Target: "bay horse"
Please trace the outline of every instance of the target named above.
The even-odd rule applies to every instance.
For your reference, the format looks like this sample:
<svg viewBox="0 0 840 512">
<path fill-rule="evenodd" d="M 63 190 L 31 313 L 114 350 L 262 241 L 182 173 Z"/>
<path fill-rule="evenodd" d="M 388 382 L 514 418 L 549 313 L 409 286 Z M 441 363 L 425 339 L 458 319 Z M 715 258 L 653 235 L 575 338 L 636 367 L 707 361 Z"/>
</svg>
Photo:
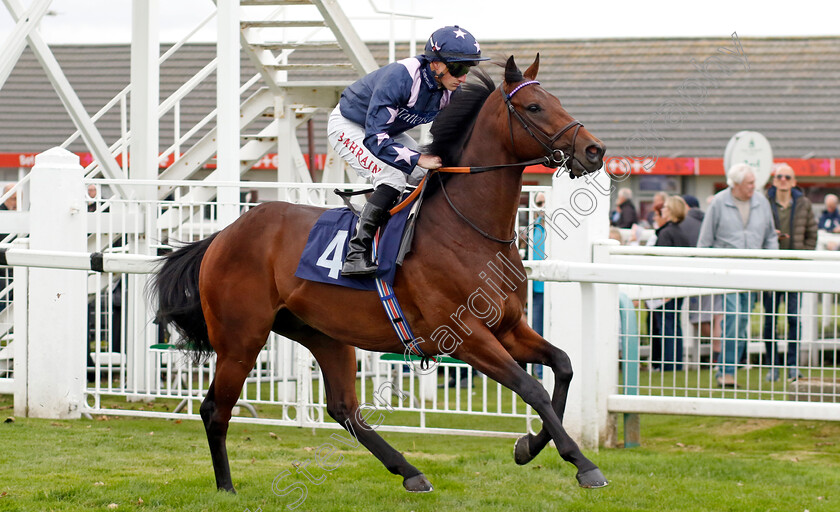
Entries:
<svg viewBox="0 0 840 512">
<path fill-rule="evenodd" d="M 449 175 L 434 193 L 427 194 L 416 226 L 413 249 L 396 275 L 393 288 L 414 334 L 429 341 L 438 327 L 450 324 L 454 313 L 466 335 L 450 354 L 515 392 L 539 414 L 544 428 L 536 435 L 526 435 L 515 442 L 515 462 L 527 464 L 553 439 L 561 457 L 575 466 L 580 487 L 597 488 L 608 484 L 600 469 L 583 454 L 561 425 L 573 367 L 566 353 L 545 340 L 528 325 L 525 314 L 526 286 L 519 286 L 514 293 L 498 294 L 494 306 L 501 314 L 492 324 L 474 316 L 458 313 L 465 301 L 483 283 L 481 269 L 500 254 L 513 264 L 501 270 L 509 280 L 524 279 L 524 270 L 516 246 L 511 241 L 521 194 L 524 160 L 565 155 L 571 177 L 601 169 L 606 146 L 566 112 L 559 101 L 536 82 L 540 55 L 523 74 L 510 56 L 505 65 L 503 82 L 497 88 L 485 72 L 477 70 L 477 80 L 466 84 L 432 126 L 433 141 L 427 152 L 441 156 L 445 166 L 496 166 L 491 172 Z M 226 449 L 226 437 L 233 408 L 271 330 L 307 347 L 319 364 L 325 381 L 328 414 L 360 442 L 394 474 L 400 475 L 408 492 L 432 492 L 430 481 L 363 421 L 356 393 L 356 348 L 387 353 L 405 353 L 376 293 L 303 280 L 294 275 L 310 230 L 325 209 L 282 202 L 268 202 L 249 210 L 225 229 L 164 256 L 164 263 L 150 285 L 159 302 L 158 317 L 161 322 L 173 322 L 192 350 L 217 353 L 215 374 L 200 408 L 210 450 L 218 489 L 234 492 Z M 556 374 L 553 397 L 517 363 L 537 363 L 550 367 Z M 422 349 L 429 355 L 444 354 L 444 350 L 427 342 Z"/>
</svg>

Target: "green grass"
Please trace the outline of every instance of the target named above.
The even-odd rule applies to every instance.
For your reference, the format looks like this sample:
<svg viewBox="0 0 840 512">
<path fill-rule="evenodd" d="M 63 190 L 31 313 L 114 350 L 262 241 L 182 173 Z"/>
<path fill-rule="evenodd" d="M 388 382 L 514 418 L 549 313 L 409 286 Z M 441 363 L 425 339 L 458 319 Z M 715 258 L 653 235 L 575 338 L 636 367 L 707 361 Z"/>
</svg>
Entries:
<svg viewBox="0 0 840 512">
<path fill-rule="evenodd" d="M 548 449 L 529 465 L 519 468 L 512 460 L 512 439 L 414 435 L 387 433 L 383 435 L 436 485 L 433 494 L 415 495 L 403 491 L 400 478 L 389 473 L 363 448 L 341 448 L 342 466 L 326 474 L 314 465 L 315 449 L 329 442 L 332 431 L 236 424 L 231 426 L 228 446 L 237 495 L 215 492 L 210 459 L 200 422 L 112 417 L 91 420 L 63 421 L 17 418 L 13 423 L 0 423 L 0 511 L 74 511 L 105 510 L 113 502 L 119 510 L 252 511 L 284 511 L 297 497 L 297 492 L 284 497 L 272 493 L 272 480 L 285 469 L 292 472 L 278 488 L 305 481 L 291 463 L 311 461 L 312 476 L 326 475 L 322 485 L 307 483 L 308 497 L 296 510 L 339 511 L 541 511 L 552 510 L 577 511 L 833 511 L 840 510 L 840 423 L 656 416 L 642 416 L 642 448 L 605 449 L 589 454 L 612 482 L 606 489 L 584 490 L 577 487 L 572 466 L 561 461 L 555 450 Z M 11 396 L 0 396 L 1 419 L 11 414 Z"/>
</svg>

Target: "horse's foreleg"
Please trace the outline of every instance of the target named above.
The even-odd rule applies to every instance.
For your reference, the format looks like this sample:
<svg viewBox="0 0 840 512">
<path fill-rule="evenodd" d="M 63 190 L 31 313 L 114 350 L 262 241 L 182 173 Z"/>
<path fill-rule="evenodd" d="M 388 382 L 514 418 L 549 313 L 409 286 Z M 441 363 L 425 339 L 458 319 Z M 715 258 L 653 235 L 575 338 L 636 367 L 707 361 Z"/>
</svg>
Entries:
<svg viewBox="0 0 840 512">
<path fill-rule="evenodd" d="M 551 368 L 555 375 L 553 392 L 551 401 L 553 409 L 562 423 L 564 415 L 569 387 L 573 374 L 571 362 L 567 354 L 562 350 L 552 345 L 527 325 L 524 321 L 514 330 L 510 337 L 500 341 L 508 352 L 517 362 L 542 364 Z M 516 463 L 522 465 L 526 464 L 535 458 L 545 447 L 551 439 L 550 433 L 543 427 L 536 435 L 528 434 L 518 439 L 515 445 L 514 456 Z"/>
<path fill-rule="evenodd" d="M 412 492 L 429 492 L 434 489 L 424 474 L 407 461 L 402 454 L 389 445 L 375 430 L 378 424 L 372 426 L 367 423 L 366 417 L 382 419 L 377 410 L 377 404 L 372 404 L 374 411 L 370 413 L 370 407 L 360 408 L 356 393 L 356 361 L 354 348 L 327 338 L 315 343 L 305 343 L 319 363 L 326 383 L 327 410 L 329 415 L 344 428 L 352 437 L 343 438 L 333 433 L 333 438 L 344 444 L 355 444 L 356 440 L 368 449 L 391 473 L 402 476 L 404 488 Z"/>
<path fill-rule="evenodd" d="M 246 378 L 253 366 L 255 358 L 249 358 L 247 362 L 233 358 L 219 358 L 217 363 L 214 379 L 200 408 L 200 414 L 204 424 L 210 450 L 218 489 L 231 492 L 235 492 L 232 482 L 226 447 L 226 436 L 231 416 L 231 411 L 237 401 Z"/>
<path fill-rule="evenodd" d="M 555 410 L 548 394 L 543 386 L 518 365 L 497 339 L 489 335 L 480 339 L 475 335 L 467 342 L 458 347 L 454 355 L 515 392 L 538 413 L 543 423 L 543 427 L 554 440 L 561 458 L 575 465 L 578 471 L 576 477 L 582 487 L 601 487 L 607 485 L 607 481 L 597 466 L 583 455 L 577 445 L 566 432 Z"/>
</svg>

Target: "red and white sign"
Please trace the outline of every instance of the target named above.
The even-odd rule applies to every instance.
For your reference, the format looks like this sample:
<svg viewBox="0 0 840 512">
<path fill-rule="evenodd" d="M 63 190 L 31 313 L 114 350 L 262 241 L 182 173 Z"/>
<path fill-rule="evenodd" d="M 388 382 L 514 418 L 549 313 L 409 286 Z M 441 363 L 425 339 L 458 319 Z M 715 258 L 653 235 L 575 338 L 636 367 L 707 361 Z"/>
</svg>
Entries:
<svg viewBox="0 0 840 512">
<path fill-rule="evenodd" d="M 624 166 L 631 165 L 631 175 L 711 176 L 725 176 L 723 158 L 662 158 L 640 161 L 613 155 L 605 160 L 605 165 L 609 174 L 622 174 Z M 831 177 L 836 176 L 840 167 L 840 159 L 799 159 L 777 158 L 776 163 L 787 162 L 794 170 L 798 177 Z M 30 168 L 34 166 L 36 153 L 0 153 L 0 168 Z M 273 170 L 277 168 L 278 154 L 268 154 L 254 164 L 253 169 L 266 170 Z M 539 165 L 533 165 L 525 168 L 525 174 L 553 174 L 556 170 Z M 90 153 L 79 153 L 81 166 L 87 166 L 94 159 Z M 316 168 L 322 169 L 326 154 L 316 154 Z M 165 168 L 173 163 L 175 156 L 171 155 L 160 164 L 160 168 Z M 205 168 L 215 168 L 215 162 L 205 164 Z M 305 160 L 309 166 L 309 154 L 304 154 Z M 119 154 L 116 161 L 122 161 Z"/>
</svg>

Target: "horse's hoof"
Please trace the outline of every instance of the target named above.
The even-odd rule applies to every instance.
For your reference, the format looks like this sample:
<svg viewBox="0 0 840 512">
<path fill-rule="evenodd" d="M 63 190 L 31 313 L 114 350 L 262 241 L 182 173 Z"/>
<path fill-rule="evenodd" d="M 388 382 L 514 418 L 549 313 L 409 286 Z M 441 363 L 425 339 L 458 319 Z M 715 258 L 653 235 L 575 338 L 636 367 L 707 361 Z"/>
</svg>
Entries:
<svg viewBox="0 0 840 512">
<path fill-rule="evenodd" d="M 236 494 L 236 492 L 233 486 L 228 487 L 230 488 L 224 487 L 218 487 L 217 490 L 219 491 L 223 491 L 228 492 L 232 494 Z"/>
<path fill-rule="evenodd" d="M 525 465 L 535 458 L 530 454 L 529 439 L 529 435 L 525 435 L 516 441 L 514 449 L 514 460 L 519 465 Z"/>
<path fill-rule="evenodd" d="M 406 490 L 410 492 L 420 493 L 433 492 L 433 487 L 429 480 L 421 472 L 421 474 L 404 479 L 403 484 Z"/>
<path fill-rule="evenodd" d="M 576 477 L 581 488 L 599 488 L 607 486 L 609 483 L 598 467 L 582 473 L 578 473 Z"/>
</svg>

